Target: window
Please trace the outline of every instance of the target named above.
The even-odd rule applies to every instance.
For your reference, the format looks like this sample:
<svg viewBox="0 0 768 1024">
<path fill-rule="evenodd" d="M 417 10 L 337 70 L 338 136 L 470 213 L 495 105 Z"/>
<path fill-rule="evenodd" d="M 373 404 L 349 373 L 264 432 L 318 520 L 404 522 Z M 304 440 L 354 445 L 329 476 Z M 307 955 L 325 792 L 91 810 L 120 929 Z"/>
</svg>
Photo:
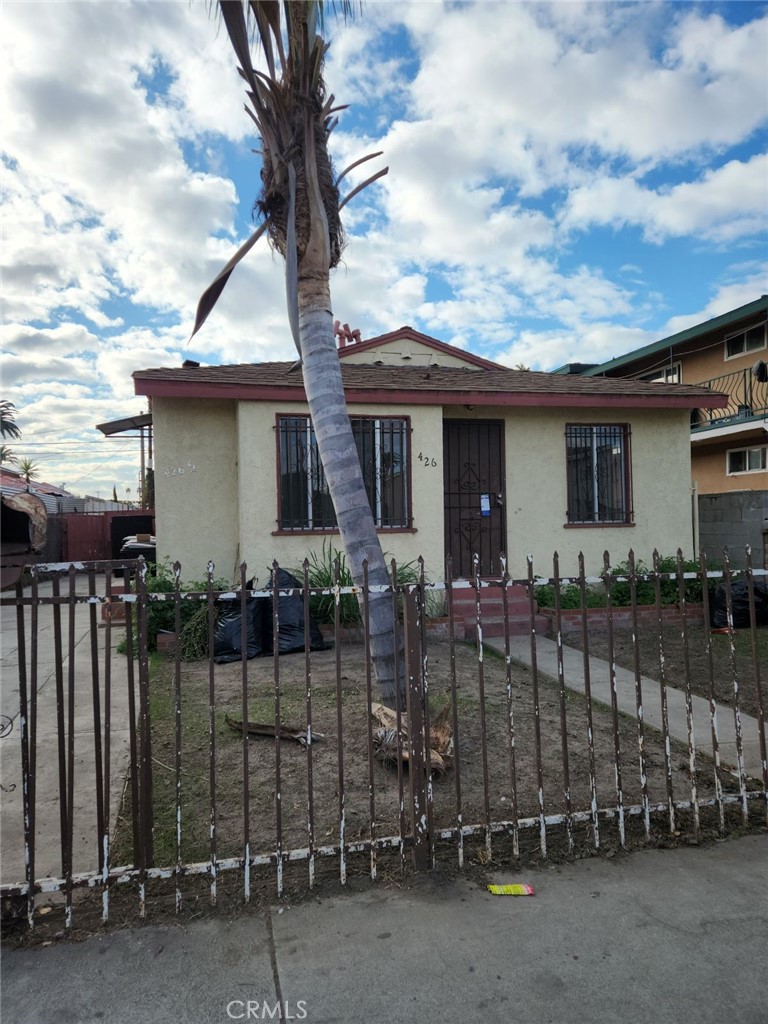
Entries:
<svg viewBox="0 0 768 1024">
<path fill-rule="evenodd" d="M 627 425 L 571 425 L 566 426 L 567 486 L 568 496 L 567 523 L 572 524 L 586 524 L 631 523 L 633 514 L 631 509 L 630 490 L 629 429 Z"/>
<path fill-rule="evenodd" d="M 761 350 L 766 348 L 766 330 L 768 323 L 764 322 L 741 331 L 726 338 L 725 343 L 725 355 L 727 359 Z"/>
<path fill-rule="evenodd" d="M 313 428 L 309 416 L 278 417 L 280 490 L 279 528 L 283 530 L 328 530 L 336 528 L 336 517 L 324 472 L 320 460 Z M 351 419 L 352 429 L 360 460 L 366 489 L 377 528 L 406 528 L 410 527 L 408 491 L 409 455 L 408 420 L 404 418 L 356 418 Z"/>
<path fill-rule="evenodd" d="M 759 446 L 759 447 L 729 450 L 727 454 L 727 475 L 765 471 L 768 465 L 768 446 Z"/>
<path fill-rule="evenodd" d="M 676 384 L 681 383 L 682 379 L 681 363 L 677 362 L 654 372 L 641 376 L 639 379 L 646 382 L 656 382 L 672 384 Z"/>
</svg>

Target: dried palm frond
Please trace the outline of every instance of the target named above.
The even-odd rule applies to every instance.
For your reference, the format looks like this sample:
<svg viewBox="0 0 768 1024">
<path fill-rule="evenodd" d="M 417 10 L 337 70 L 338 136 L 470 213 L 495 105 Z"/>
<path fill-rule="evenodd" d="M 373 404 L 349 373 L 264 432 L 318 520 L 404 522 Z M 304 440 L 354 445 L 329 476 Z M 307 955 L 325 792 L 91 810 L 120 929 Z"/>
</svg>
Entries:
<svg viewBox="0 0 768 1024">
<path fill-rule="evenodd" d="M 373 739 L 374 757 L 389 767 L 396 765 L 399 757 L 406 764 L 410 760 L 407 716 L 401 714 L 400 733 L 398 737 L 396 712 L 384 705 L 374 702 L 371 707 L 372 715 L 381 727 L 374 732 Z M 450 724 L 451 708 L 448 704 L 436 717 L 430 727 L 429 755 L 431 770 L 437 774 L 444 774 L 453 765 L 453 732 Z"/>
<path fill-rule="evenodd" d="M 237 264 L 262 232 L 266 232 L 271 246 L 286 259 L 286 287 L 291 328 L 298 348 L 296 282 L 299 266 L 307 255 L 324 272 L 338 265 L 346 242 L 339 212 L 346 203 L 368 185 L 388 172 L 386 168 L 371 176 L 341 200 L 338 184 L 346 174 L 363 161 L 357 161 L 335 177 L 327 143 L 337 120 L 331 115 L 346 108 L 326 94 L 322 71 L 327 45 L 322 36 L 323 3 L 297 0 L 219 0 L 219 10 L 236 57 L 250 105 L 245 107 L 261 138 L 261 189 L 253 207 L 264 221 L 256 234 L 237 252 L 200 298 L 192 336 L 201 328 Z M 252 61 L 249 19 L 257 42 L 263 51 L 267 71 L 258 70 Z M 339 0 L 337 6 L 345 17 L 352 15 L 353 5 L 347 0 Z"/>
</svg>

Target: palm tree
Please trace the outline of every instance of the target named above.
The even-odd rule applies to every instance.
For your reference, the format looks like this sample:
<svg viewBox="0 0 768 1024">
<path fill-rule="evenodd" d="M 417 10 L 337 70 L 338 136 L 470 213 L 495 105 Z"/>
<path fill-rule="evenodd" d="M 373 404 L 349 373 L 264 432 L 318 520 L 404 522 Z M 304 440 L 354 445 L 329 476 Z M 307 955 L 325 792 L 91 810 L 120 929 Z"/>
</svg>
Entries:
<svg viewBox="0 0 768 1024">
<path fill-rule="evenodd" d="M 18 439 L 21 435 L 21 431 L 15 421 L 16 410 L 14 403 L 6 400 L 0 400 L 0 434 L 3 438 L 8 437 L 14 439 Z"/>
<path fill-rule="evenodd" d="M 13 453 L 10 447 L 3 444 L 4 445 L 0 445 L 0 464 L 11 464 L 15 465 L 19 462 Z"/>
<path fill-rule="evenodd" d="M 219 7 L 252 106 L 246 108 L 261 138 L 262 186 L 257 206 L 264 222 L 228 263 L 200 299 L 193 334 L 200 328 L 222 291 L 234 267 L 266 230 L 270 243 L 285 259 L 288 319 L 301 362 L 304 384 L 320 457 L 335 510 L 340 536 L 355 583 L 363 585 L 363 562 L 368 561 L 370 585 L 387 585 L 389 576 L 367 495 L 346 405 L 334 332 L 330 288 L 330 270 L 338 264 L 345 243 L 339 211 L 351 197 L 388 170 L 381 170 L 341 199 L 338 184 L 359 159 L 335 179 L 327 143 L 335 122 L 334 96 L 326 96 L 322 65 L 327 46 L 322 36 L 322 3 L 299 0 L 250 0 L 220 0 Z M 391 597 L 384 590 L 370 595 L 372 663 L 383 701 L 394 706 L 397 656 L 394 645 L 394 621 Z M 256 71 L 251 60 L 249 27 L 253 28 L 263 51 L 267 72 Z M 351 13 L 352 5 L 346 0 L 339 5 L 345 15 Z"/>
<path fill-rule="evenodd" d="M 28 458 L 22 458 L 18 463 L 21 476 L 25 479 L 28 491 L 30 488 L 30 481 L 38 477 L 39 475 L 39 465 L 30 459 Z"/>
</svg>

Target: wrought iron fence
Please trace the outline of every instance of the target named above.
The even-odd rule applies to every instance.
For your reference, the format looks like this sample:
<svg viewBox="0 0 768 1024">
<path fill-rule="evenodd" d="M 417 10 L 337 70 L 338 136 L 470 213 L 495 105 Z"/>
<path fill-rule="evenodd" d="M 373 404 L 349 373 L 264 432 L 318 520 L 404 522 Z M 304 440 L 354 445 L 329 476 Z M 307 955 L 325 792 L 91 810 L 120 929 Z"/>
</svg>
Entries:
<svg viewBox="0 0 768 1024">
<path fill-rule="evenodd" d="M 540 856 L 651 840 L 653 835 L 691 831 L 768 821 L 768 769 L 761 673 L 767 641 L 759 617 L 768 612 L 767 571 L 753 568 L 748 551 L 747 570 L 709 569 L 704 554 L 693 570 L 679 555 L 672 571 L 662 571 L 657 556 L 650 572 L 630 558 L 617 570 L 606 552 L 602 574 L 589 576 L 580 555 L 577 574 L 562 575 L 557 554 L 545 577 L 529 561 L 525 578 L 510 577 L 454 579 L 449 559 L 443 581 L 429 582 L 421 559 L 417 582 L 402 585 L 312 588 L 306 562 L 296 585 L 256 586 L 242 564 L 238 589 L 217 593 L 211 564 L 204 590 L 184 591 L 178 563 L 171 591 L 156 591 L 143 560 L 29 567 L 28 584 L 2 600 L 3 612 L 17 616 L 18 703 L 3 734 L 3 798 L 12 800 L 10 734 L 19 733 L 18 827 L 4 827 L 4 856 L 14 841 L 23 853 L 23 878 L 3 878 L 2 897 L 23 900 L 30 928 L 38 918 L 38 896 L 63 893 L 66 927 L 72 926 L 76 890 L 100 890 L 105 922 L 115 887 L 135 887 L 138 915 L 147 913 L 147 884 L 164 879 L 181 909 L 189 877 L 207 876 L 210 901 L 216 903 L 221 875 L 240 878 L 242 901 L 251 900 L 253 880 L 273 877 L 277 894 L 284 892 L 286 865 L 306 864 L 306 882 L 313 887 L 318 863 L 336 863 L 342 885 L 352 864 L 376 879 L 383 854 L 423 871 L 448 858 L 460 865 L 530 852 Z M 403 701 L 390 710 L 376 700 L 369 627 L 369 594 L 376 590 L 391 594 Z M 208 655 L 196 664 L 182 661 L 182 617 L 189 604 L 202 610 Z M 281 616 L 285 600 L 300 601 L 305 633 L 290 661 L 281 652 Z M 314 651 L 309 627 L 314 598 L 333 598 L 332 648 Z M 222 665 L 214 659 L 222 606 L 239 618 L 239 658 Z M 150 657 L 149 630 L 153 609 L 167 606 L 173 621 L 171 658 Z M 272 654 L 249 661 L 255 602 L 265 602 L 272 633 Z M 340 602 L 348 594 L 361 603 L 358 633 L 341 630 Z M 711 587 L 721 586 L 726 624 L 720 637 L 709 627 Z M 746 625 L 736 629 L 733 595 L 744 589 Z M 550 599 L 551 637 L 543 636 L 539 597 Z M 603 608 L 599 635 L 589 623 L 595 596 Z M 642 627 L 642 592 L 650 602 L 650 624 Z M 666 620 L 670 587 L 676 596 L 675 615 Z M 692 601 L 699 589 L 703 615 L 697 619 Z M 446 614 L 437 621 L 429 614 L 442 600 Z"/>
</svg>

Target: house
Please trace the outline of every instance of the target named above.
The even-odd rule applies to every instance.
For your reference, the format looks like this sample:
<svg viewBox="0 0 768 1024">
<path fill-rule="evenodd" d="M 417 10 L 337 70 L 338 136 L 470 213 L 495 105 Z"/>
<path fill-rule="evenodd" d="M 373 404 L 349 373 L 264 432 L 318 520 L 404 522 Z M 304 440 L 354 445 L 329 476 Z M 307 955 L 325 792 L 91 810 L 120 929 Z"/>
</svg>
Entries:
<svg viewBox="0 0 768 1024">
<path fill-rule="evenodd" d="M 708 388 L 511 370 L 405 327 L 360 343 L 348 332 L 338 356 L 362 466 L 384 550 L 401 562 L 423 556 L 431 578 L 442 578 L 446 555 L 452 555 L 453 576 L 471 576 L 476 553 L 481 575 L 499 574 L 504 551 L 513 577 L 526 575 L 529 552 L 539 575 L 551 574 L 553 551 L 558 550 L 563 573 L 576 571 L 579 550 L 584 552 L 588 572 L 600 572 L 605 548 L 619 561 L 632 547 L 640 558 L 650 558 L 654 546 L 664 553 L 692 549 L 689 424 L 692 411 L 718 409 L 727 399 Z M 186 577 L 201 577 L 212 558 L 217 575 L 235 579 L 241 560 L 264 581 L 273 559 L 292 568 L 334 536 L 334 514 L 313 439 L 300 370 L 288 361 L 246 365 L 143 369 L 133 374 L 136 393 L 150 399 L 154 430 L 158 558 L 179 559 Z"/>
<path fill-rule="evenodd" d="M 696 409 L 691 414 L 690 432 L 692 481 L 698 494 L 698 544 L 716 558 L 727 544 L 735 565 L 743 565 L 746 544 L 751 545 L 755 565 L 768 567 L 768 337 L 768 294 L 761 298 L 664 339 L 598 365 L 571 364 L 556 373 L 574 373 L 593 378 L 662 381 L 677 385 L 699 385 L 729 395 L 725 407 Z"/>
</svg>

